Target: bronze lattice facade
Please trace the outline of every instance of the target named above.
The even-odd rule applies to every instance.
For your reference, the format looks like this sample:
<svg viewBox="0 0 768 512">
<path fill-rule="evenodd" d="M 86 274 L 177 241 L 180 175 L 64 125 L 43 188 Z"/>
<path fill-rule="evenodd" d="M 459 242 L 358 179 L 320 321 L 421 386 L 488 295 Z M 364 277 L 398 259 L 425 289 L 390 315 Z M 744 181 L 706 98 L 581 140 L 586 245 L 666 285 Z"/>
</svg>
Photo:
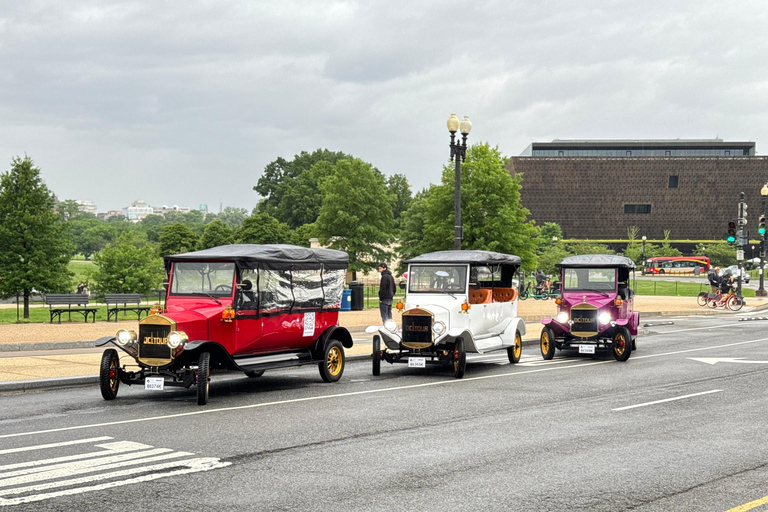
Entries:
<svg viewBox="0 0 768 512">
<path fill-rule="evenodd" d="M 666 230 L 670 230 L 670 239 L 701 240 L 723 239 L 729 220 L 736 220 L 740 192 L 744 192 L 748 207 L 748 228 L 752 238 L 757 238 L 757 220 L 762 210 L 760 190 L 768 179 L 768 157 L 744 156 L 584 157 L 560 156 L 548 157 L 523 156 L 511 158 L 507 167 L 512 175 L 522 174 L 521 204 L 531 211 L 529 219 L 535 219 L 537 226 L 551 221 L 560 224 L 565 238 L 594 239 L 626 239 L 628 227 L 636 225 L 639 229 L 638 236 L 646 236 L 650 239 L 662 239 Z"/>
</svg>

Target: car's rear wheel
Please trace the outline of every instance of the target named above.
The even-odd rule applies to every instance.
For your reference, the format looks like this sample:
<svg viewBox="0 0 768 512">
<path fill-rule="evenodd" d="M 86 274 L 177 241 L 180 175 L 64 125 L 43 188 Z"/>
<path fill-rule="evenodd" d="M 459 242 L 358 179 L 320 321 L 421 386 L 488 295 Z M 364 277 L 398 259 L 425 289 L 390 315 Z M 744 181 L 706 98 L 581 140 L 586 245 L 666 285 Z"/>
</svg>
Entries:
<svg viewBox="0 0 768 512">
<path fill-rule="evenodd" d="M 210 353 L 206 352 L 202 352 L 199 356 L 197 374 L 197 383 L 196 387 L 197 395 L 197 401 L 198 405 L 206 405 L 209 397 L 210 377 Z"/>
<path fill-rule="evenodd" d="M 632 346 L 632 342 L 630 334 L 627 328 L 621 326 L 613 337 L 613 354 L 615 359 L 622 362 L 627 360 L 631 354 Z"/>
<path fill-rule="evenodd" d="M 372 375 L 376 376 L 380 375 L 381 357 L 381 347 L 380 349 L 381 341 L 380 336 L 374 335 L 372 343 Z"/>
<path fill-rule="evenodd" d="M 555 338 L 554 333 L 552 329 L 548 327 L 543 327 L 540 337 L 540 348 L 542 356 L 544 360 L 549 360 L 553 359 L 555 351 Z"/>
<path fill-rule="evenodd" d="M 466 351 L 464 339 L 460 337 L 456 339 L 456 342 L 454 346 L 453 362 L 454 376 L 458 379 L 463 378 L 466 367 Z"/>
<path fill-rule="evenodd" d="M 119 377 L 119 357 L 116 349 L 106 349 L 102 355 L 100 367 L 100 387 L 102 396 L 106 400 L 112 400 L 116 398 L 120 384 Z"/>
<path fill-rule="evenodd" d="M 338 381 L 343 374 L 345 363 L 345 356 L 342 345 L 338 340 L 332 339 L 328 343 L 325 349 L 323 361 L 319 365 L 319 369 L 321 377 L 324 381 L 329 383 Z"/>
<path fill-rule="evenodd" d="M 509 362 L 512 364 L 518 363 L 520 359 L 522 350 L 522 338 L 520 332 L 516 330 L 514 346 L 508 347 L 507 350 Z"/>
</svg>

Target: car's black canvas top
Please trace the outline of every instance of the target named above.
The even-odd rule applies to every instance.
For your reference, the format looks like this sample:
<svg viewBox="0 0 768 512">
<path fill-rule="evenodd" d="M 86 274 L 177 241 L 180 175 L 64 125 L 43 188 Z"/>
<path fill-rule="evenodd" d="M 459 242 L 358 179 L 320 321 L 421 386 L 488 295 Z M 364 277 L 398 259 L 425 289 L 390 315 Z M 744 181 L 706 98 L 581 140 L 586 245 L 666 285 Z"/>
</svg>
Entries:
<svg viewBox="0 0 768 512">
<path fill-rule="evenodd" d="M 252 267 L 256 264 L 262 264 L 267 268 L 283 269 L 298 268 L 317 268 L 322 264 L 325 268 L 334 269 L 342 269 L 347 268 L 349 259 L 348 254 L 342 251 L 323 248 L 309 248 L 284 244 L 266 244 L 262 245 L 250 244 L 237 244 L 220 246 L 208 249 L 163 257 L 166 263 L 177 261 L 233 261 L 245 266 Z"/>
<path fill-rule="evenodd" d="M 583 268 L 587 267 L 591 268 L 620 267 L 635 269 L 635 262 L 629 258 L 623 256 L 594 254 L 589 255 L 580 255 L 565 257 L 560 263 L 556 264 L 557 267 L 578 268 Z"/>
<path fill-rule="evenodd" d="M 458 263 L 481 264 L 495 265 L 496 264 L 510 264 L 521 265 L 521 258 L 517 256 L 488 251 L 478 250 L 449 250 L 447 251 L 440 251 L 424 254 L 408 260 L 403 263 Z"/>
</svg>

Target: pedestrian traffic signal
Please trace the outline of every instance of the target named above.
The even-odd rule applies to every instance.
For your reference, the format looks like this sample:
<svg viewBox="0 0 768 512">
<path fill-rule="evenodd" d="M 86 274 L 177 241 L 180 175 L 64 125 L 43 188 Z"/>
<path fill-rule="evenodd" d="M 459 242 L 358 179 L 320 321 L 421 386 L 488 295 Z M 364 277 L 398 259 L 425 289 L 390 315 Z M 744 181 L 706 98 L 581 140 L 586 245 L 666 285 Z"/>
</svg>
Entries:
<svg viewBox="0 0 768 512">
<path fill-rule="evenodd" d="M 765 235 L 766 231 L 766 217 L 765 215 L 761 215 L 760 219 L 759 217 L 759 222 L 758 231 L 760 235 Z"/>
<path fill-rule="evenodd" d="M 726 239 L 728 244 L 731 245 L 735 244 L 736 238 L 736 223 L 733 221 L 729 221 L 728 226 L 727 235 Z"/>
</svg>

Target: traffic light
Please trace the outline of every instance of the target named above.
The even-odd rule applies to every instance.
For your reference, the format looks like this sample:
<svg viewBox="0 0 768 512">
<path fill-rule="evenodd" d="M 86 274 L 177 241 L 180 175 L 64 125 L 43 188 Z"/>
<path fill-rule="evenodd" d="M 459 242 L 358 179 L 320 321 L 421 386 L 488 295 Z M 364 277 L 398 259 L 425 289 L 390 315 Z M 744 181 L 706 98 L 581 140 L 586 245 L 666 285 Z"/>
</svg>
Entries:
<svg viewBox="0 0 768 512">
<path fill-rule="evenodd" d="M 740 203 L 739 204 L 739 222 L 742 226 L 747 224 L 747 211 L 748 207 L 747 203 L 743 202 L 742 202 Z"/>
<path fill-rule="evenodd" d="M 760 235 L 765 235 L 766 231 L 766 219 L 765 215 L 761 215 L 759 219 L 759 222 L 758 231 Z"/>
<path fill-rule="evenodd" d="M 733 221 L 729 221 L 728 226 L 727 235 L 726 239 L 728 244 L 731 245 L 735 244 L 736 238 L 736 223 Z"/>
</svg>

